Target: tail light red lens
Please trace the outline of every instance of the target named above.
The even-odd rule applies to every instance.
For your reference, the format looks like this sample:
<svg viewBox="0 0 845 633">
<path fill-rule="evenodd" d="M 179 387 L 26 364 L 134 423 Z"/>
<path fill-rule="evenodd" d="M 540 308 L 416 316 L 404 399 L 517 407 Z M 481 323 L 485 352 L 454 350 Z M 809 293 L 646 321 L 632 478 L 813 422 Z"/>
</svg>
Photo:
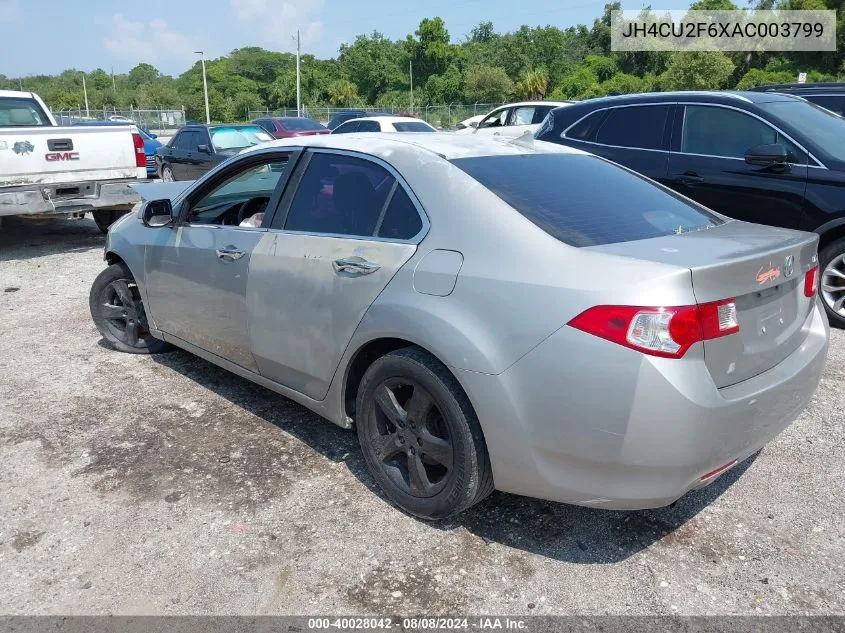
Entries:
<svg viewBox="0 0 845 633">
<path fill-rule="evenodd" d="M 144 149 L 144 143 L 143 139 L 139 133 L 133 133 L 132 136 L 136 159 L 136 167 L 146 167 L 146 157 Z"/>
<path fill-rule="evenodd" d="M 804 295 L 809 298 L 814 296 L 818 288 L 818 279 L 819 267 L 815 266 L 806 273 L 804 287 Z"/>
<path fill-rule="evenodd" d="M 735 299 L 726 299 L 721 301 L 691 306 L 666 307 L 616 306 L 597 306 L 589 309 L 572 319 L 567 325 L 588 333 L 649 355 L 671 358 L 681 358 L 694 343 L 733 334 L 739 332 Z"/>
</svg>

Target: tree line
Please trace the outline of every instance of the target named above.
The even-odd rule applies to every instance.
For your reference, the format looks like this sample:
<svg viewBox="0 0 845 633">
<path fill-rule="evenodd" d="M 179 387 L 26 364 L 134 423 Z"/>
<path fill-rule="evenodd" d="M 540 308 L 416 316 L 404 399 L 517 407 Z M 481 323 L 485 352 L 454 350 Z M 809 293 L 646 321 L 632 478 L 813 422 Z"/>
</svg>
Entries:
<svg viewBox="0 0 845 633">
<path fill-rule="evenodd" d="M 423 18 L 415 32 L 396 42 L 377 32 L 357 36 L 352 43 L 342 45 L 335 59 L 320 59 L 306 53 L 301 59 L 302 100 L 305 105 L 410 107 L 412 70 L 414 106 L 460 103 L 495 103 L 514 99 L 581 99 L 612 94 L 662 90 L 742 89 L 764 84 L 796 81 L 798 72 L 808 72 L 808 81 L 832 81 L 845 74 L 844 13 L 839 11 L 842 0 L 758 0 L 756 8 L 837 9 L 837 51 L 784 53 L 661 52 L 614 52 L 610 50 L 610 11 L 622 8 L 619 2 L 608 4 L 591 27 L 523 26 L 512 32 L 498 33 L 491 22 L 481 22 L 460 42 L 453 42 L 443 18 Z M 23 89 L 39 93 L 55 112 L 84 105 L 82 78 L 84 73 L 90 108 L 185 108 L 189 118 L 204 119 L 202 68 L 199 62 L 178 77 L 168 76 L 149 64 L 140 63 L 127 73 L 112 75 L 101 69 L 86 73 L 71 68 L 59 74 L 10 78 L 0 74 L 0 89 Z M 246 46 L 206 63 L 211 117 L 217 121 L 244 120 L 250 110 L 296 107 L 295 55 Z M 737 9 L 729 0 L 699 0 L 690 9 Z"/>
</svg>

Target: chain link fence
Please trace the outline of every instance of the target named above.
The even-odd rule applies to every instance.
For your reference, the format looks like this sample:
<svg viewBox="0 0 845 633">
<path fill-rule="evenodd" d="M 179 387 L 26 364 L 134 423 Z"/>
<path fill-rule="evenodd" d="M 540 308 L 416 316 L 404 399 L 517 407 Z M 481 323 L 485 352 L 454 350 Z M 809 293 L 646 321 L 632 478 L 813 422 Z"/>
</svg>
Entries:
<svg viewBox="0 0 845 633">
<path fill-rule="evenodd" d="M 423 119 L 435 127 L 443 129 L 453 128 L 460 122 L 471 117 L 485 114 L 503 104 L 499 103 L 476 103 L 472 104 L 456 104 L 434 105 L 412 108 L 367 105 L 353 108 L 310 106 L 303 106 L 301 115 L 327 124 L 335 115 L 347 112 L 358 111 L 376 112 L 407 116 L 413 116 Z M 248 114 L 250 120 L 269 117 L 297 117 L 297 108 L 282 108 L 274 110 L 250 110 Z"/>
<path fill-rule="evenodd" d="M 72 125 L 79 122 L 88 121 L 122 121 L 134 124 L 141 128 L 157 134 L 162 133 L 169 135 L 187 122 L 184 107 L 180 109 L 136 109 L 132 107 L 128 110 L 118 110 L 113 108 L 93 109 L 86 110 L 82 108 L 54 111 L 53 115 L 59 125 Z"/>
</svg>

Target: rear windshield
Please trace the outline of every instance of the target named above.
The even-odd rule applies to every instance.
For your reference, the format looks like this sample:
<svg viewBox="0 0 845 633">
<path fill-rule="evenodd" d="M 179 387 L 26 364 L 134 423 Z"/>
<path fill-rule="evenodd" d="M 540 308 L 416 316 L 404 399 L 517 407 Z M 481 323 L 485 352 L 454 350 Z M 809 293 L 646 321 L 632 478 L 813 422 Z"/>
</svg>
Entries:
<svg viewBox="0 0 845 633">
<path fill-rule="evenodd" d="M 760 108 L 769 114 L 775 123 L 790 126 L 800 134 L 805 136 L 835 160 L 845 161 L 845 145 L 842 140 L 845 136 L 845 120 L 841 116 L 814 104 L 803 101 L 793 101 L 779 101 L 759 104 Z"/>
<path fill-rule="evenodd" d="M 286 130 L 296 131 L 319 130 L 327 129 L 323 125 L 318 122 L 305 118 L 288 118 L 280 120 Z"/>
<path fill-rule="evenodd" d="M 248 127 L 231 127 L 213 128 L 210 130 L 212 143 L 217 150 L 221 150 L 250 147 L 273 139 L 268 133 L 258 126 L 250 126 Z"/>
<path fill-rule="evenodd" d="M 394 122 L 393 125 L 394 129 L 398 132 L 435 132 L 435 129 L 426 123 L 422 122 Z"/>
<path fill-rule="evenodd" d="M 724 223 L 718 216 L 688 202 L 679 196 L 635 174 L 595 156 L 551 153 L 454 159 L 452 163 L 481 183 L 539 227 L 557 239 L 572 246 L 581 247 L 638 240 L 705 229 Z"/>
<path fill-rule="evenodd" d="M 0 98 L 0 127 L 38 127 L 51 126 L 49 119 L 35 100 L 23 98 L 5 98 Z"/>
</svg>

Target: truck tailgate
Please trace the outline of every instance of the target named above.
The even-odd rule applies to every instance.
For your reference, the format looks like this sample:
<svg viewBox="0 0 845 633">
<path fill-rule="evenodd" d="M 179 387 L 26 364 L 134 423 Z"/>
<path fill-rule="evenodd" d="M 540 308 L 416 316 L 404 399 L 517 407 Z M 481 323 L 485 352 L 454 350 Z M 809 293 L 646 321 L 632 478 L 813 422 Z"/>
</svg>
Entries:
<svg viewBox="0 0 845 633">
<path fill-rule="evenodd" d="M 138 168 L 132 134 L 136 129 L 132 126 L 121 126 L 0 128 L 0 188 L 24 185 L 125 179 L 146 177 L 145 168 Z"/>
</svg>

